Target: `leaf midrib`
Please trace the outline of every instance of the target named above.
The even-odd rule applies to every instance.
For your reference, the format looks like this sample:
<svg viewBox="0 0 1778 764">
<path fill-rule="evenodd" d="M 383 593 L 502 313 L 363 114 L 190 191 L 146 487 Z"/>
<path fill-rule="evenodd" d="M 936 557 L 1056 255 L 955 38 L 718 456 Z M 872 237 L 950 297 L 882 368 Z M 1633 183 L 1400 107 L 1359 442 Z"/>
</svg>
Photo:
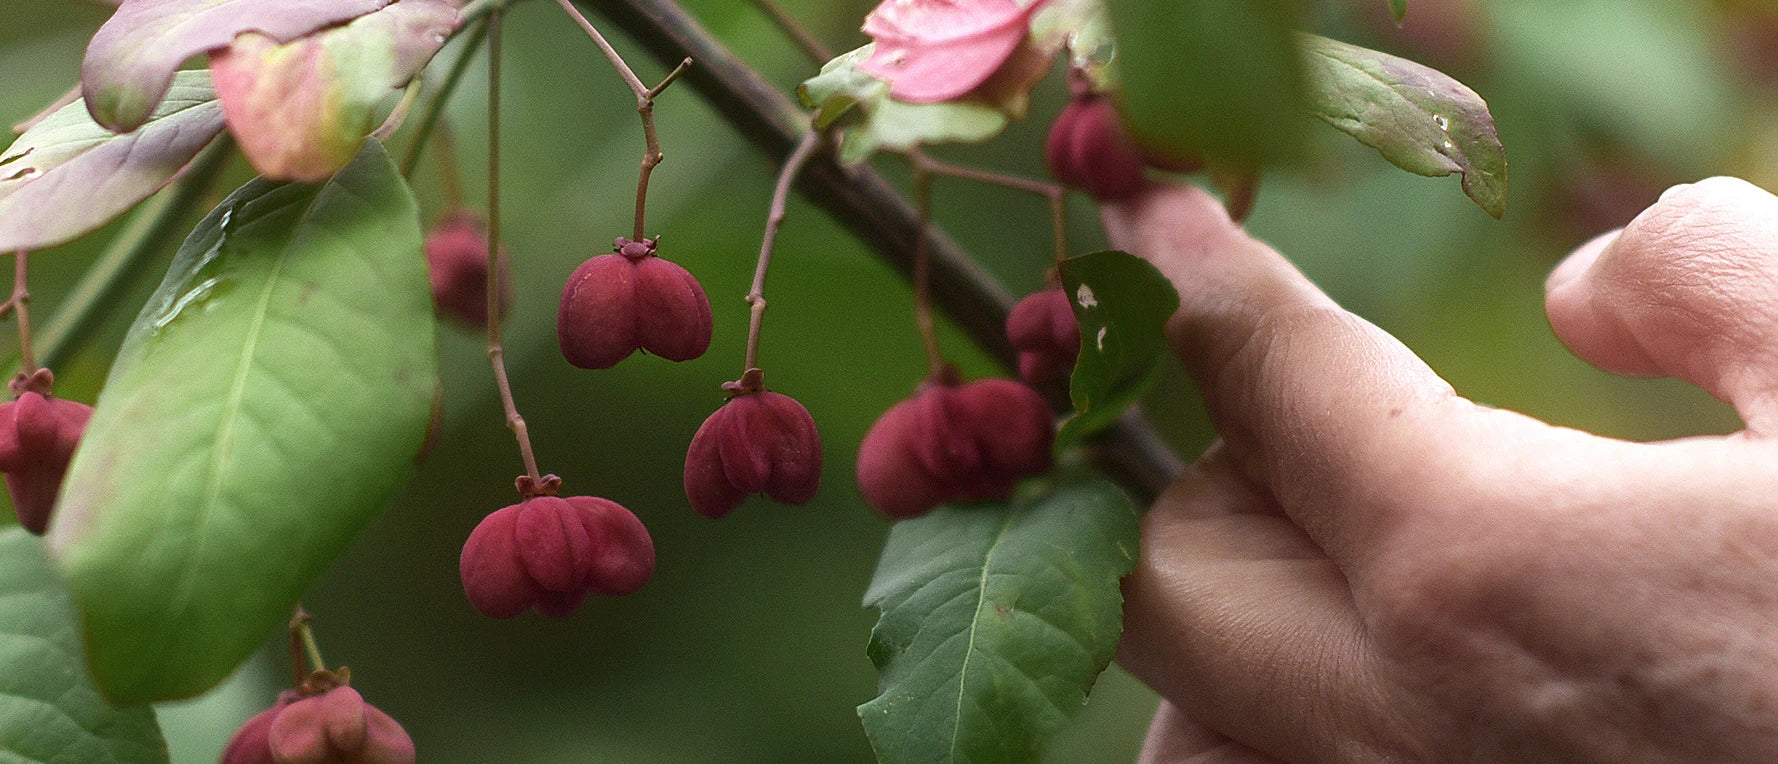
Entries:
<svg viewBox="0 0 1778 764">
<path fill-rule="evenodd" d="M 953 717 L 953 728 L 950 738 L 950 759 L 957 762 L 958 752 L 957 748 L 961 735 L 963 705 L 967 695 L 968 678 L 972 661 L 977 652 L 975 644 L 983 608 L 987 602 L 986 589 L 989 572 L 992 568 L 994 557 L 1023 509 L 1015 508 L 1008 512 L 983 558 L 982 568 L 977 587 L 977 603 L 971 618 L 963 662 L 958 675 L 958 688 Z"/>
</svg>

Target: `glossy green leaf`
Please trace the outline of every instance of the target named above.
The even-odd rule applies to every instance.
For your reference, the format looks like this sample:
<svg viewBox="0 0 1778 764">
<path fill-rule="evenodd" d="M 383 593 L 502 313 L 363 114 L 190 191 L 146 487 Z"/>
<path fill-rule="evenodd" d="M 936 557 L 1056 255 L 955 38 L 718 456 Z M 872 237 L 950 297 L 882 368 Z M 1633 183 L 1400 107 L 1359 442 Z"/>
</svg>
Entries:
<svg viewBox="0 0 1778 764">
<path fill-rule="evenodd" d="M 1004 504 L 947 507 L 894 525 L 864 602 L 881 610 L 868 653 L 880 672 L 880 695 L 857 709 L 879 762 L 1020 762 L 1034 760 L 1047 739 L 1080 709 L 1092 684 L 1110 662 L 1122 629 L 1120 579 L 1132 569 L 1138 550 L 1137 512 L 1128 499 L 1112 485 L 1094 482 L 1060 486 L 1041 495 Z"/>
<path fill-rule="evenodd" d="M 1485 101 L 1472 90 L 1437 70 L 1391 55 L 1305 33 L 1300 38 L 1309 75 L 1311 113 L 1377 151 L 1397 167 L 1432 178 L 1461 172 L 1463 192 L 1496 219 L 1505 214 L 1507 169 L 1504 151 Z"/>
<path fill-rule="evenodd" d="M 1108 0 L 1116 38 L 1121 110 L 1130 131 L 1148 151 L 1176 156 L 1209 156 L 1233 165 L 1258 166 L 1299 157 L 1304 150 L 1302 75 L 1299 55 L 1290 32 L 1296 21 L 1296 3 L 1291 0 Z"/>
<path fill-rule="evenodd" d="M 193 696 L 219 682 L 284 623 L 300 593 L 376 513 L 405 478 L 420 447 L 435 392 L 434 318 L 414 199 L 381 145 L 371 140 L 355 161 L 324 185 L 284 185 L 256 179 L 235 192 L 199 224 L 126 337 L 72 465 L 49 531 L 50 548 L 80 607 L 87 651 L 95 677 L 110 699 L 125 703 Z"/>
<path fill-rule="evenodd" d="M 0 252 L 43 249 L 64 243 L 97 229 L 165 186 L 198 152 L 221 132 L 225 123 L 207 71 L 190 71 L 177 74 L 166 97 L 143 126 L 128 134 L 116 135 L 91 120 L 83 101 L 63 106 L 27 131 L 0 155 Z"/>
<path fill-rule="evenodd" d="M 1001 133 L 1013 118 L 1022 118 L 1028 106 L 1028 96 L 1023 88 L 1007 87 L 1002 98 L 992 99 L 974 94 L 943 103 L 912 104 L 890 98 L 888 84 L 857 69 L 869 57 L 874 46 L 869 44 L 829 61 L 819 74 L 799 85 L 798 94 L 805 106 L 816 109 L 815 126 L 822 130 L 834 125 L 844 128 L 838 156 L 847 163 L 861 161 L 879 149 L 904 150 L 932 144 L 985 141 Z"/>
<path fill-rule="evenodd" d="M 1407 0 L 1388 0 L 1393 19 L 1399 24 L 1403 19 L 1407 10 Z"/>
<path fill-rule="evenodd" d="M 168 749 L 151 707 L 114 708 L 104 701 L 87 671 L 76 630 L 76 615 L 65 586 L 55 575 L 40 540 L 17 527 L 0 530 L 0 760 L 11 762 L 75 762 L 95 764 L 168 762 Z"/>
<path fill-rule="evenodd" d="M 1058 450 L 1112 423 L 1145 393 L 1167 351 L 1165 324 L 1178 308 L 1180 299 L 1170 282 L 1145 260 L 1120 251 L 1105 251 L 1064 259 L 1059 270 L 1081 331 L 1081 352 L 1070 381 L 1070 395 L 1076 412 L 1064 422 L 1056 440 Z"/>
<path fill-rule="evenodd" d="M 103 24 L 90 41 L 83 60 L 81 78 L 86 103 L 95 121 L 113 131 L 128 132 L 143 124 L 156 109 L 179 67 L 190 57 L 229 45 L 240 32 L 258 32 L 284 42 L 322 28 L 341 23 L 388 5 L 389 0 L 125 0 L 111 18 Z"/>
</svg>

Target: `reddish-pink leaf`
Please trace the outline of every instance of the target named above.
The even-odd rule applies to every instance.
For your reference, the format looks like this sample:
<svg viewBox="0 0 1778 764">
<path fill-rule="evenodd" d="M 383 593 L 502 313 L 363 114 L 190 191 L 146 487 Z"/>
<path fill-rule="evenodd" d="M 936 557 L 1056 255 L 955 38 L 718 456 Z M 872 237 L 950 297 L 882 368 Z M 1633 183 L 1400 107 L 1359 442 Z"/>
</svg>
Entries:
<svg viewBox="0 0 1778 764">
<path fill-rule="evenodd" d="M 134 132 L 118 136 L 92 121 L 82 103 L 69 104 L 45 117 L 0 154 L 0 251 L 35 250 L 62 244 L 103 226 L 167 184 L 206 145 L 223 129 L 224 120 L 206 71 L 180 72 L 167 96 L 145 124 Z"/>
<path fill-rule="evenodd" d="M 456 6 L 446 0 L 402 0 L 346 24 L 284 44 L 257 32 L 242 33 L 228 47 L 212 53 L 212 70 L 231 132 L 258 171 L 271 179 L 313 182 L 325 180 L 355 157 L 365 137 L 376 127 L 378 107 L 428 62 L 460 22 Z"/>
<path fill-rule="evenodd" d="M 1027 36 L 1029 16 L 1042 2 L 1023 7 L 1014 0 L 884 0 L 866 19 L 862 29 L 876 41 L 875 51 L 859 69 L 890 84 L 890 93 L 896 99 L 913 103 L 944 102 L 968 93 L 993 75 Z"/>
<path fill-rule="evenodd" d="M 229 45 L 239 33 L 254 31 L 285 42 L 326 27 L 346 22 L 389 4 L 391 0 L 139 0 L 126 0 L 91 39 L 82 66 L 83 91 L 93 120 L 115 132 L 129 132 L 146 122 L 166 93 L 175 72 L 189 57 Z"/>
</svg>

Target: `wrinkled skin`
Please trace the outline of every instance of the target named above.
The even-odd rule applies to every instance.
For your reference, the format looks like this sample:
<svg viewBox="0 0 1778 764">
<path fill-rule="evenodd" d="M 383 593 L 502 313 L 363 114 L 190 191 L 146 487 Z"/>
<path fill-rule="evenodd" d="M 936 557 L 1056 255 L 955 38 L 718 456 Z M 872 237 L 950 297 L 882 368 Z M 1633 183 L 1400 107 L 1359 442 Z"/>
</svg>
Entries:
<svg viewBox="0 0 1778 764">
<path fill-rule="evenodd" d="M 712 334 L 712 314 L 707 296 L 698 281 L 681 266 L 654 256 L 652 246 L 619 240 L 624 252 L 595 256 L 578 267 L 565 284 L 558 315 L 558 340 L 565 358 L 578 368 L 607 369 L 639 349 L 675 362 L 697 358 L 707 350 Z"/>
<path fill-rule="evenodd" d="M 595 497 L 538 496 L 493 512 L 479 523 L 465 543 L 460 559 L 460 573 L 467 597 L 480 613 L 493 618 L 511 618 L 531 608 L 548 617 L 567 616 L 579 608 L 589 594 L 616 596 L 633 593 L 646 583 L 654 569 L 654 549 L 647 531 L 633 513 L 615 502 Z"/>
<path fill-rule="evenodd" d="M 748 495 L 758 493 L 787 504 L 803 504 L 813 498 L 818 491 L 822 460 L 821 443 L 814 420 L 803 406 L 790 397 L 769 391 L 734 396 L 707 419 L 690 442 L 684 468 L 684 488 L 693 509 L 706 517 L 719 518 L 735 510 Z"/>
<path fill-rule="evenodd" d="M 1102 211 L 1113 243 L 1154 263 L 1182 293 L 1169 335 L 1201 389 L 1222 439 L 1178 479 L 1144 518 L 1140 562 L 1125 584 L 1127 629 L 1117 659 L 1166 699 L 1151 728 L 1144 761 L 1469 761 L 1778 761 L 1778 446 L 1778 199 L 1743 182 L 1719 178 L 1672 189 L 1625 228 L 1581 246 L 1549 279 L 1545 306 L 1558 337 L 1581 357 L 1613 372 L 1683 378 L 1737 408 L 1747 428 L 1734 434 L 1640 444 L 1599 437 L 1465 400 L 1397 340 L 1332 303 L 1277 253 L 1231 224 L 1214 199 L 1195 189 L 1156 186 Z"/>
<path fill-rule="evenodd" d="M 880 513 L 893 518 L 918 516 L 947 501 L 986 501 L 1006 498 L 1020 479 L 1049 471 L 1054 433 L 1053 416 L 1040 395 L 1020 383 L 1003 379 L 987 379 L 959 385 L 928 384 L 911 398 L 899 402 L 878 418 L 861 442 L 856 467 L 858 484 L 866 502 Z"/>
<path fill-rule="evenodd" d="M 278 764 L 412 764 L 417 759 L 414 744 L 403 728 L 387 714 L 365 702 L 360 694 L 350 687 L 340 686 L 319 695 L 303 698 L 277 710 L 265 735 L 272 760 Z"/>
</svg>

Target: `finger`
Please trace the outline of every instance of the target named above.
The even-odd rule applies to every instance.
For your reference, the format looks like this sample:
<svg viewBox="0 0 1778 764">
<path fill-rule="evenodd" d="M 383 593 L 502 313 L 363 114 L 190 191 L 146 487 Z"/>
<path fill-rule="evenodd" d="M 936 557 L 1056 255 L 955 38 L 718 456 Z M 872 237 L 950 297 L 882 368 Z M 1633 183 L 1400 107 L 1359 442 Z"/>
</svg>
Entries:
<svg viewBox="0 0 1778 764">
<path fill-rule="evenodd" d="M 1261 484 L 1272 486 L 1283 510 L 1338 562 L 1347 567 L 1394 528 L 1412 490 L 1437 459 L 1449 459 L 1449 419 L 1472 409 L 1406 347 L 1367 322 L 1340 309 L 1276 252 L 1231 222 L 1213 196 L 1190 186 L 1154 185 L 1130 200 L 1101 205 L 1107 231 L 1115 244 L 1152 262 L 1180 292 L 1181 304 L 1168 332 L 1203 392 L 1214 422 L 1245 471 Z"/>
<path fill-rule="evenodd" d="M 1240 479 L 1207 462 L 1193 468 L 1144 516 L 1141 555 L 1134 572 L 1124 581 L 1125 625 L 1118 662 L 1197 723 L 1263 753 L 1292 761 L 1348 760 L 1384 749 L 1376 735 L 1391 728 L 1380 721 L 1387 716 L 1359 618 L 1341 573 L 1292 523 L 1275 513 L 1246 512 L 1255 501 Z"/>
<path fill-rule="evenodd" d="M 1752 430 L 1764 422 L 1769 429 L 1778 413 L 1778 198 L 1737 178 L 1713 178 L 1672 188 L 1620 232 L 1604 235 L 1582 246 L 1552 273 L 1546 288 L 1546 308 L 1553 330 L 1576 354 L 1607 371 L 1640 376 L 1676 376 L 1735 406 Z"/>
<path fill-rule="evenodd" d="M 1278 764 L 1278 760 L 1228 738 L 1190 720 L 1169 703 L 1164 700 L 1158 708 L 1145 738 L 1138 760 L 1139 764 Z"/>
</svg>

